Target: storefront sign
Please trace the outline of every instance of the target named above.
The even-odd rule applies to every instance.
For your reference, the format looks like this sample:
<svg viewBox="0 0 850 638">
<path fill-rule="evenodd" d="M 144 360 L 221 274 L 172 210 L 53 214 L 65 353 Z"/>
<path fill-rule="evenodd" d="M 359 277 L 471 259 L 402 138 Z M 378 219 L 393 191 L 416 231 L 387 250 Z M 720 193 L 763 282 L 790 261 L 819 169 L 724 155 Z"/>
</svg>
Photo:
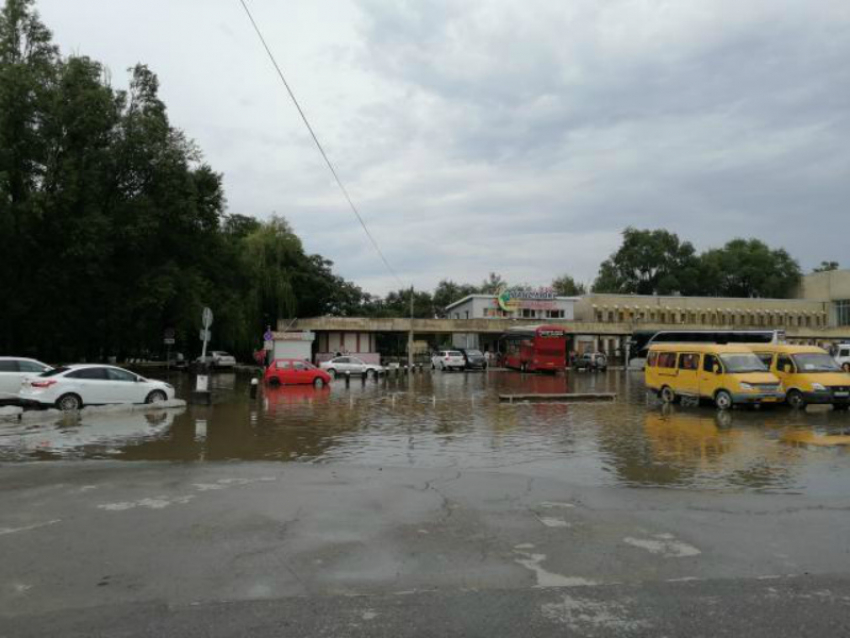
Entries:
<svg viewBox="0 0 850 638">
<path fill-rule="evenodd" d="M 553 303 L 556 298 L 556 294 L 553 288 L 547 287 L 534 288 L 526 287 L 515 287 L 504 289 L 498 294 L 497 299 L 499 306 L 502 310 L 510 312 L 520 308 L 550 309 L 555 307 Z M 545 303 L 547 305 L 539 305 Z"/>
<path fill-rule="evenodd" d="M 315 333 L 310 331 L 305 331 L 301 332 L 286 332 L 278 333 L 276 340 L 293 341 L 314 341 L 315 337 Z"/>
</svg>

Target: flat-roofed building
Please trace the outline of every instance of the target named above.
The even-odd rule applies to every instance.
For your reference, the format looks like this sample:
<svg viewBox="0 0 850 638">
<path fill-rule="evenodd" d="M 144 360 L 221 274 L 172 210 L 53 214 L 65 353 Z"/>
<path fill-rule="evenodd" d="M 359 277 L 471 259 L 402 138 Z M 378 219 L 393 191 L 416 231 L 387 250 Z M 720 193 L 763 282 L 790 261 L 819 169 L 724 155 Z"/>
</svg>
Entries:
<svg viewBox="0 0 850 638">
<path fill-rule="evenodd" d="M 803 277 L 796 296 L 802 299 L 811 300 L 823 300 L 828 302 L 828 325 L 836 327 L 850 327 L 850 270 L 845 269 L 812 273 Z"/>
</svg>

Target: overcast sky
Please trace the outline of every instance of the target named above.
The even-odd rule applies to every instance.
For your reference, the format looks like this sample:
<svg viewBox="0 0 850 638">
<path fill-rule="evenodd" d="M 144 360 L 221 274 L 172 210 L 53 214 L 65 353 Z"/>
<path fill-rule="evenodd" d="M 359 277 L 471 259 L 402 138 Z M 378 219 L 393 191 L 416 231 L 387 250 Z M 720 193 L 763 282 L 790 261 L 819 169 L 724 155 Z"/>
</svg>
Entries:
<svg viewBox="0 0 850 638">
<path fill-rule="evenodd" d="M 623 227 L 666 228 L 706 249 L 738 236 L 756 237 L 789 250 L 807 270 L 826 258 L 849 266 L 850 213 L 850 2 L 843 0 L 534 0 L 515 1 L 439 0 L 248 0 L 297 96 L 377 240 L 404 283 L 432 289 L 441 278 L 478 283 L 493 269 L 512 283 L 548 284 L 560 272 L 590 282 L 602 260 L 617 247 Z M 223 173 L 230 212 L 265 217 L 275 212 L 286 217 L 309 249 L 332 259 L 341 275 L 378 294 L 398 287 L 348 209 L 268 61 L 237 0 L 38 0 L 38 7 L 64 53 L 86 54 L 107 64 L 116 87 L 126 87 L 126 68 L 143 61 L 157 73 L 172 122 L 197 141 L 214 169 Z"/>
</svg>

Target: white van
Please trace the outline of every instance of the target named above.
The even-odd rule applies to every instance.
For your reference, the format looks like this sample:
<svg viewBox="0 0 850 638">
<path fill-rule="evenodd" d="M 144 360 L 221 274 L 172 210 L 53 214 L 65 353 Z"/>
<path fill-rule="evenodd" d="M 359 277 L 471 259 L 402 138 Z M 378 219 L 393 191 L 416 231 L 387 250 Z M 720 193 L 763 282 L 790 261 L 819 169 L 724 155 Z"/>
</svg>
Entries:
<svg viewBox="0 0 850 638">
<path fill-rule="evenodd" d="M 845 372 L 850 372 L 850 343 L 839 343 L 835 348 L 834 360 L 842 367 Z"/>
</svg>

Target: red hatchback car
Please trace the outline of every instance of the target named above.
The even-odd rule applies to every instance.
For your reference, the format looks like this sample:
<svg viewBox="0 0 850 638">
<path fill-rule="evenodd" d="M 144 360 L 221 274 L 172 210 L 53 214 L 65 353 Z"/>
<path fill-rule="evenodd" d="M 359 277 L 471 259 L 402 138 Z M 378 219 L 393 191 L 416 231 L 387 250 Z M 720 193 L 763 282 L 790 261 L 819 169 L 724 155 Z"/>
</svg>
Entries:
<svg viewBox="0 0 850 638">
<path fill-rule="evenodd" d="M 329 374 L 304 360 L 292 359 L 276 359 L 267 368 L 264 375 L 264 381 L 271 385 L 302 385 L 311 384 L 318 388 L 323 387 L 331 382 L 331 378 Z"/>
</svg>

